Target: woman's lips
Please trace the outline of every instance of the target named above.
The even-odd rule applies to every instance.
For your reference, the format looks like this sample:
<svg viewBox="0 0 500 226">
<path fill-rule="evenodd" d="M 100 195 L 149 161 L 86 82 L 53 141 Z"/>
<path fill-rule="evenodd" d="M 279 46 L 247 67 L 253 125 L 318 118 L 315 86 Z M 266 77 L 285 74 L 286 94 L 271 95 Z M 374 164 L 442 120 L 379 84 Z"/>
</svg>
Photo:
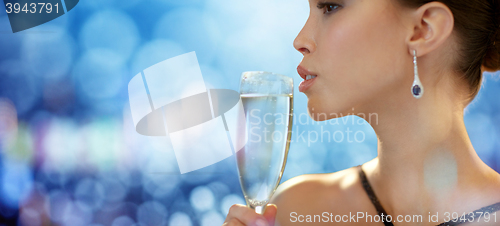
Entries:
<svg viewBox="0 0 500 226">
<path fill-rule="evenodd" d="M 316 80 L 317 76 L 316 74 L 304 68 L 303 66 L 299 65 L 297 68 L 298 74 L 305 80 L 301 82 L 299 86 L 299 90 L 300 92 L 304 92 L 311 87 L 315 80 Z M 307 79 L 308 75 L 310 78 L 311 76 L 315 78 Z"/>
<path fill-rule="evenodd" d="M 312 86 L 317 77 L 307 80 L 302 81 L 299 86 L 299 92 L 304 92 Z"/>
</svg>

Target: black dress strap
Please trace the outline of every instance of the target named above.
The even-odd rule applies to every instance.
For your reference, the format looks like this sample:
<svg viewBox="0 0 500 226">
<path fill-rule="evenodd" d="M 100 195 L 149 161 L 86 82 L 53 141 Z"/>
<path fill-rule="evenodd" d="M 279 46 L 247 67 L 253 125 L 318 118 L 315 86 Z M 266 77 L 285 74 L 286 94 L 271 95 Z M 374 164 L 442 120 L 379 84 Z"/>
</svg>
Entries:
<svg viewBox="0 0 500 226">
<path fill-rule="evenodd" d="M 481 208 L 470 213 L 460 219 L 460 217 L 454 219 L 447 222 L 442 223 L 436 226 L 451 226 L 458 225 L 470 222 L 476 222 L 480 217 L 484 217 L 485 213 L 491 214 L 500 210 L 500 202 Z M 388 215 L 382 206 L 366 177 L 365 173 L 362 169 L 361 165 L 358 165 L 357 167 L 362 184 L 363 187 L 368 196 L 375 207 L 381 219 L 384 217 L 384 225 L 387 226 L 394 226 L 392 222 L 388 222 L 387 218 L 385 218 Z"/>
<path fill-rule="evenodd" d="M 394 226 L 392 222 L 388 222 L 387 218 L 386 218 L 388 215 L 380 203 L 371 186 L 368 181 L 364 172 L 362 169 L 361 165 L 357 165 L 358 170 L 360 179 L 361 179 L 362 185 L 364 189 L 372 203 L 375 207 L 378 213 L 378 214 L 383 220 L 385 226 Z"/>
</svg>

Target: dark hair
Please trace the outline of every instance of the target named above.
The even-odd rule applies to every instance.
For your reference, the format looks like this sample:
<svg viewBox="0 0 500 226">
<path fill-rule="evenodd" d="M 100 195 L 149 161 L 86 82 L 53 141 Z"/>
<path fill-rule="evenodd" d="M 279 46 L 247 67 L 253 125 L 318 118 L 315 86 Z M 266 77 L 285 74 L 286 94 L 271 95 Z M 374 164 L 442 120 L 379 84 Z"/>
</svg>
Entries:
<svg viewBox="0 0 500 226">
<path fill-rule="evenodd" d="M 411 8 L 416 8 L 433 1 L 444 3 L 450 9 L 454 16 L 454 30 L 457 34 L 460 48 L 458 58 L 458 62 L 456 62 L 456 69 L 464 74 L 463 78 L 470 85 L 469 102 L 477 95 L 481 86 L 482 76 L 481 68 L 491 71 L 495 71 L 500 70 L 500 0 L 396 0 L 400 5 Z"/>
</svg>

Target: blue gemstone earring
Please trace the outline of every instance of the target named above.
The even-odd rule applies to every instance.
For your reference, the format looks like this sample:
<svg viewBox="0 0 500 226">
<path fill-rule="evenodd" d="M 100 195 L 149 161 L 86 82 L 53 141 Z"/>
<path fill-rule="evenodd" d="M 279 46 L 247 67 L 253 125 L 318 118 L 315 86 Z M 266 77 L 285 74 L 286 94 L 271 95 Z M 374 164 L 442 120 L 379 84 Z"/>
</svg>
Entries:
<svg viewBox="0 0 500 226">
<path fill-rule="evenodd" d="M 411 91 L 412 91 L 413 96 L 417 99 L 421 98 L 424 92 L 424 89 L 421 82 L 419 78 L 418 72 L 416 50 L 413 50 L 413 54 L 414 56 L 413 60 L 414 66 L 414 80 Z"/>
</svg>

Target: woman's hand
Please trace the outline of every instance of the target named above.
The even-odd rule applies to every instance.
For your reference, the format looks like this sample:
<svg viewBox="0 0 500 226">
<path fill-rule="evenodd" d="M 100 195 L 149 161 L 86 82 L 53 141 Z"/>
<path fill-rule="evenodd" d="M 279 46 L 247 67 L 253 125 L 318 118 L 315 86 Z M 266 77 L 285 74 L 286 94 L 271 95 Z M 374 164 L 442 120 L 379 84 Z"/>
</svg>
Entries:
<svg viewBox="0 0 500 226">
<path fill-rule="evenodd" d="M 277 211 L 277 206 L 272 204 L 268 204 L 265 209 L 265 211 L 263 215 L 258 214 L 253 210 L 243 205 L 235 204 L 230 208 L 227 216 L 223 226 L 274 226 L 275 219 Z"/>
</svg>

